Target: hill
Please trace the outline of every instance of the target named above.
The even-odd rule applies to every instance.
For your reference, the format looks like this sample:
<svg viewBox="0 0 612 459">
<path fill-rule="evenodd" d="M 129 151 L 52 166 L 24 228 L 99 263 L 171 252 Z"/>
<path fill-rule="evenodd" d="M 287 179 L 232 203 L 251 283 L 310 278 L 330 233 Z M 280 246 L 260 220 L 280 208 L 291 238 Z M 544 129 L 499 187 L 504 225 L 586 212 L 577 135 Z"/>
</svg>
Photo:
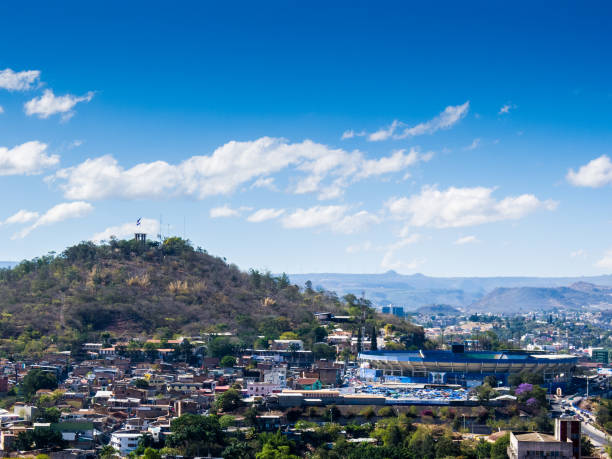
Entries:
<svg viewBox="0 0 612 459">
<path fill-rule="evenodd" d="M 469 310 L 471 304 L 476 303 L 497 288 L 521 288 L 525 287 L 546 288 L 568 287 L 574 284 L 582 283 L 612 288 L 612 275 L 585 277 L 438 277 L 432 277 L 421 274 L 404 275 L 391 271 L 380 274 L 340 274 L 328 273 L 290 274 L 291 281 L 302 286 L 308 279 L 315 286 L 334 291 L 341 295 L 351 293 L 359 295 L 363 292 L 376 305 L 394 304 L 403 306 L 407 310 L 414 310 L 426 304 L 444 304 Z"/>
<path fill-rule="evenodd" d="M 478 301 L 469 306 L 470 312 L 524 312 L 540 310 L 544 311 L 570 309 L 577 310 L 584 308 L 591 308 L 612 309 L 612 288 L 580 282 L 567 287 L 546 288 L 530 287 L 506 288 L 497 288 Z"/>
<path fill-rule="evenodd" d="M 13 268 L 0 270 L 0 328 L 3 354 L 37 352 L 51 345 L 63 349 L 89 339 L 99 339 L 100 335 L 170 337 L 174 334 L 198 334 L 202 332 L 231 331 L 237 333 L 243 346 L 251 346 L 258 335 L 274 338 L 286 331 L 296 331 L 307 341 L 315 340 L 318 326 L 313 314 L 316 310 L 345 314 L 348 305 L 332 293 L 300 288 L 290 283 L 286 275 L 277 276 L 253 270 L 247 273 L 217 257 L 212 256 L 179 238 L 171 238 L 162 243 L 113 240 L 100 246 L 87 241 L 68 248 L 59 256 L 46 256 L 22 262 Z"/>
<path fill-rule="evenodd" d="M 424 306 L 419 308 L 414 311 L 418 314 L 429 315 L 438 315 L 453 316 L 460 315 L 461 311 L 451 306 L 442 304 L 438 304 L 436 305 L 432 305 Z"/>
</svg>

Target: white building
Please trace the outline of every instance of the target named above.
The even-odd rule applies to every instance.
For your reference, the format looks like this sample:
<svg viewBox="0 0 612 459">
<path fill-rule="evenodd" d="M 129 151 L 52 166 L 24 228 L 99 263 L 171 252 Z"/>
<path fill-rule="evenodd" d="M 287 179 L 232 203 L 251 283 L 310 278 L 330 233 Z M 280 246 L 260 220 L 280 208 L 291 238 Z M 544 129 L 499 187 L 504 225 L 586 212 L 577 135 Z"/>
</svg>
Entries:
<svg viewBox="0 0 612 459">
<path fill-rule="evenodd" d="M 278 384 L 263 382 L 248 382 L 247 385 L 247 393 L 249 397 L 254 396 L 266 396 L 275 392 L 280 392 L 281 386 Z"/>
<path fill-rule="evenodd" d="M 279 367 L 275 367 L 264 371 L 264 382 L 277 385 L 282 388 L 286 386 L 287 372 L 287 368 L 283 366 Z"/>
<path fill-rule="evenodd" d="M 132 431 L 123 430 L 121 431 L 113 432 L 111 435 L 110 445 L 114 448 L 119 451 L 121 455 L 126 455 L 135 450 L 142 435 L 139 431 Z"/>
</svg>

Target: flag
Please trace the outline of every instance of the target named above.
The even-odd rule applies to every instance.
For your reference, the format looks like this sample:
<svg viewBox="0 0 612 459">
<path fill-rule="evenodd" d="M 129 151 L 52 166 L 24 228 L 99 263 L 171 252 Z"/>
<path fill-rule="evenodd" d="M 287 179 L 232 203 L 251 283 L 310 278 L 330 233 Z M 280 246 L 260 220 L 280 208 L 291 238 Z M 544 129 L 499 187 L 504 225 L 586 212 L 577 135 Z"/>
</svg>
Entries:
<svg viewBox="0 0 612 459">
<path fill-rule="evenodd" d="M 136 225 L 139 226 L 140 226 L 141 222 L 141 218 L 138 218 L 136 222 Z"/>
</svg>

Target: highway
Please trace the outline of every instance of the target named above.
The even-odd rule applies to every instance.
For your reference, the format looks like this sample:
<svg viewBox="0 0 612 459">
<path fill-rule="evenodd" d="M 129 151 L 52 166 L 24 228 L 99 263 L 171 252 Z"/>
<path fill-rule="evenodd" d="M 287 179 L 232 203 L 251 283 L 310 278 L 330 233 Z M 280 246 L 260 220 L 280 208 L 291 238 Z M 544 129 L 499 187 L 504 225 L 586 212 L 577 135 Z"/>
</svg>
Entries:
<svg viewBox="0 0 612 459">
<path fill-rule="evenodd" d="M 598 448 L 601 453 L 605 454 L 603 451 L 604 447 L 612 444 L 612 437 L 594 426 L 595 417 L 593 413 L 581 409 L 576 406 L 583 400 L 581 396 L 571 396 L 561 398 L 557 401 L 551 403 L 552 408 L 565 413 L 565 410 L 569 410 L 579 419 L 581 419 L 581 430 L 583 434 L 589 437 L 594 446 Z"/>
</svg>

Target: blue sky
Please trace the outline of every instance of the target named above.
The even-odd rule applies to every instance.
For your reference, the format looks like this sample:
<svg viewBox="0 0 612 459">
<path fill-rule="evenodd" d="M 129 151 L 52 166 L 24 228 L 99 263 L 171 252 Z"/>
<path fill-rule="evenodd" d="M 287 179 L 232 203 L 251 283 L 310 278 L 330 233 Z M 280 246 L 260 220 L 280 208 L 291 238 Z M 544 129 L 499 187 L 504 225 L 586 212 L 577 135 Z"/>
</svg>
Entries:
<svg viewBox="0 0 612 459">
<path fill-rule="evenodd" d="M 43 1 L 0 5 L 0 165 L 0 260 L 19 260 L 62 249 L 76 241 L 131 235 L 140 216 L 146 231 L 156 236 L 161 215 L 163 234 L 183 234 L 200 246 L 241 266 L 291 272 L 421 272 L 432 275 L 588 275 L 612 272 L 612 186 L 612 33 L 607 22 L 612 8 L 605 2 L 514 2 L 503 5 L 499 2 L 349 2 L 184 2 L 179 6 L 158 2 L 63 2 L 61 8 Z"/>
</svg>

